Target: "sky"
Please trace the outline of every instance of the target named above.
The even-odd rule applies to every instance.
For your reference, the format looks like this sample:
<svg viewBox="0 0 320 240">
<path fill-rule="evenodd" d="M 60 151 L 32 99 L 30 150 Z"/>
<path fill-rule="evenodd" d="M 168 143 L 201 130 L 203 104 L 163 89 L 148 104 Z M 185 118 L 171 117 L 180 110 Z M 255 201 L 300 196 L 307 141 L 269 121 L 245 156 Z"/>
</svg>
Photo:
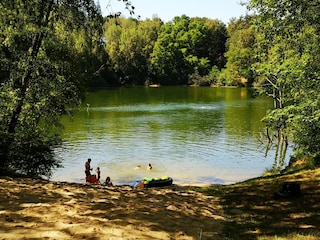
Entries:
<svg viewBox="0 0 320 240">
<path fill-rule="evenodd" d="M 139 15 L 141 16 L 141 20 L 148 18 L 152 19 L 156 15 L 165 22 L 171 21 L 176 16 L 180 16 L 184 14 L 190 17 L 206 17 L 212 19 L 217 19 L 227 24 L 228 24 L 231 18 L 245 16 L 247 12 L 246 7 L 240 5 L 240 2 L 245 2 L 245 0 L 130 0 L 135 9 L 135 18 Z M 129 13 L 125 9 L 125 5 L 122 1 L 114 0 L 97 0 L 100 4 L 103 15 L 106 16 L 113 13 L 122 12 L 125 17 L 130 17 Z"/>
</svg>

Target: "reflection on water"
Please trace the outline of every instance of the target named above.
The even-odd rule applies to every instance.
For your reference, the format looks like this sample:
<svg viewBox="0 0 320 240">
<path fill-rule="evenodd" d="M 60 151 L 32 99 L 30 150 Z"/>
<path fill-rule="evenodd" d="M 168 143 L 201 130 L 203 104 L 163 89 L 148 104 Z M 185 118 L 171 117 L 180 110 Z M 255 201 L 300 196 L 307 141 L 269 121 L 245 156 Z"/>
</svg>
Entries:
<svg viewBox="0 0 320 240">
<path fill-rule="evenodd" d="M 87 99 L 82 110 L 72 119 L 68 118 L 62 119 L 65 126 L 63 134 L 65 144 L 63 149 L 56 149 L 56 154 L 64 159 L 64 168 L 54 172 L 52 180 L 84 182 L 84 164 L 89 156 L 92 160 L 92 168 L 100 167 L 102 179 L 109 175 L 115 184 L 127 184 L 143 177 L 151 177 L 170 176 L 174 179 L 174 183 L 186 184 L 195 183 L 214 183 L 227 184 L 261 175 L 264 170 L 271 167 L 274 161 L 274 150 L 265 156 L 265 145 L 258 141 L 260 131 L 263 131 L 263 125 L 260 120 L 268 109 L 272 107 L 271 99 L 263 98 L 253 99 L 247 89 L 203 88 L 169 87 L 162 87 L 157 89 L 143 88 L 126 88 L 102 90 L 88 94 Z M 153 167 L 151 171 L 147 170 L 148 163 L 152 163 Z M 142 166 L 140 170 L 134 169 L 138 165 Z M 86 104 L 91 104 L 88 112 Z"/>
</svg>

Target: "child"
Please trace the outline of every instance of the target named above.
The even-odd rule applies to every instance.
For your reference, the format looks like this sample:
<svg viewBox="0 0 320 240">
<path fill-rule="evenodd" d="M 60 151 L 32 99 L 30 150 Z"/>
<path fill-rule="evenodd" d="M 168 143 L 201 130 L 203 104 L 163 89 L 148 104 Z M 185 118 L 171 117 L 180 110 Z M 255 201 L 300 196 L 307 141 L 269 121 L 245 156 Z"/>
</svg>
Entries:
<svg viewBox="0 0 320 240">
<path fill-rule="evenodd" d="M 98 166 L 96 170 L 97 176 L 98 181 L 100 181 L 100 168 Z"/>
<path fill-rule="evenodd" d="M 108 176 L 103 184 L 103 185 L 108 186 L 113 186 L 113 182 L 112 184 L 110 177 Z"/>
</svg>

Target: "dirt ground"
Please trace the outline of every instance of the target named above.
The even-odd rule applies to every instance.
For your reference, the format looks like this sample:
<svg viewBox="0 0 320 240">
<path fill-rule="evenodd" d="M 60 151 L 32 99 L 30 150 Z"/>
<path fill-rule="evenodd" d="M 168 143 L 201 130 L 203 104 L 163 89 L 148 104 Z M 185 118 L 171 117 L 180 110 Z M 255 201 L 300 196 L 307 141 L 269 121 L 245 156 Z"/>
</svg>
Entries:
<svg viewBox="0 0 320 240">
<path fill-rule="evenodd" d="M 111 187 L 83 184 L 53 182 L 20 178 L 0 177 L 0 239 L 219 239 L 225 219 L 223 211 L 217 198 L 203 195 L 193 191 L 189 191 L 184 187 L 172 185 L 166 188 L 154 188 L 137 190 L 127 186 Z"/>
</svg>

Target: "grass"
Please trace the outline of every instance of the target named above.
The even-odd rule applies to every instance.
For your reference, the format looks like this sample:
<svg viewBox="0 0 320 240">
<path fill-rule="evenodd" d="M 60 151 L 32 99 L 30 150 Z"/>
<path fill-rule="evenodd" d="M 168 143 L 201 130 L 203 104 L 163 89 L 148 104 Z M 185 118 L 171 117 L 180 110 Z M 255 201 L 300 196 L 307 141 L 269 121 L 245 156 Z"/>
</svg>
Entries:
<svg viewBox="0 0 320 240">
<path fill-rule="evenodd" d="M 286 239 L 307 240 L 320 239 L 320 169 L 309 170 L 283 175 L 263 177 L 250 180 L 232 185 L 224 186 L 216 186 L 205 188 L 201 188 L 193 189 L 204 194 L 220 197 L 221 203 L 228 220 L 226 222 L 224 229 L 225 239 L 233 239 L 282 240 Z M 284 182 L 296 182 L 300 184 L 301 188 L 301 196 L 289 198 L 274 199 L 273 195 L 276 191 L 280 190 Z"/>
</svg>

